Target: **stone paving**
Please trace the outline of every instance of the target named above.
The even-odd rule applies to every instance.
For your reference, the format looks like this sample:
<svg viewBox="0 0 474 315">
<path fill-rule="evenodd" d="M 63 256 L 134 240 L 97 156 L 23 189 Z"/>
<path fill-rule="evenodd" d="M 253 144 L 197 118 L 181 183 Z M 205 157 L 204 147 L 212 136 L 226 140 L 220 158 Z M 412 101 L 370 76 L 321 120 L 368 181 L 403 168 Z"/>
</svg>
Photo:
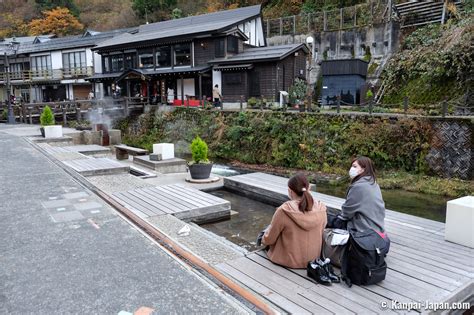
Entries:
<svg viewBox="0 0 474 315">
<path fill-rule="evenodd" d="M 133 312 L 143 306 L 151 307 L 157 313 L 201 313 L 224 314 L 245 313 L 249 310 L 176 260 L 117 215 L 115 211 L 78 183 L 45 156 L 20 137 L 34 134 L 34 127 L 16 125 L 17 129 L 0 124 L 0 239 L 0 314 L 63 314 L 72 313 L 95 314 L 117 314 L 122 311 Z"/>
</svg>

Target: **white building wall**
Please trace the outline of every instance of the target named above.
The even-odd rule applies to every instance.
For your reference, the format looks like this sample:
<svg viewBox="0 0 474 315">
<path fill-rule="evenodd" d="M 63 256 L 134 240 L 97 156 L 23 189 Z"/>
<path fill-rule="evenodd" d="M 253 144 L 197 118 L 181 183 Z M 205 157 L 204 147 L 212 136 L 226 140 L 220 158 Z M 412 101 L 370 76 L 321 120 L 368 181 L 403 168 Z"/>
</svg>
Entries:
<svg viewBox="0 0 474 315">
<path fill-rule="evenodd" d="M 57 69 L 61 69 L 63 68 L 62 61 L 62 52 L 60 51 L 52 51 L 51 54 L 51 58 L 52 68 L 53 70 Z"/>
<path fill-rule="evenodd" d="M 249 37 L 249 40 L 245 42 L 247 44 L 259 47 L 265 45 L 263 27 L 261 18 L 257 18 L 252 20 L 251 20 L 239 25 L 238 26 L 239 29 L 246 34 L 247 37 Z"/>
<path fill-rule="evenodd" d="M 212 79 L 213 83 L 212 84 L 212 89 L 217 83 L 221 92 L 222 90 L 222 73 L 221 71 L 217 71 L 213 70 L 212 73 Z"/>
<path fill-rule="evenodd" d="M 101 55 L 95 52 L 93 52 L 93 61 L 94 73 L 102 73 L 102 68 Z"/>
<path fill-rule="evenodd" d="M 189 79 L 182 79 L 184 80 L 178 79 L 177 82 L 177 97 L 179 100 L 184 99 L 186 102 L 186 95 L 193 96 L 195 96 L 195 83 L 193 78 Z M 183 99 L 181 96 L 181 89 L 182 81 L 184 81 L 183 92 L 184 92 Z"/>
</svg>

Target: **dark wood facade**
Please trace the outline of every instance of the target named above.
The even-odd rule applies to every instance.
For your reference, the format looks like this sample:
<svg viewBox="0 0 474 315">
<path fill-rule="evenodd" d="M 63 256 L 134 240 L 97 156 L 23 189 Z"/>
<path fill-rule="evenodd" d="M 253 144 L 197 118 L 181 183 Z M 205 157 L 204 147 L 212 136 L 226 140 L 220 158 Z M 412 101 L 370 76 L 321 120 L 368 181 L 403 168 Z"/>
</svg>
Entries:
<svg viewBox="0 0 474 315">
<path fill-rule="evenodd" d="M 293 84 L 296 78 L 306 78 L 306 64 L 307 54 L 301 49 L 278 61 L 254 62 L 252 69 L 246 69 L 222 72 L 222 93 L 225 102 L 239 102 L 242 95 L 245 101 L 252 97 L 263 97 L 270 101 L 279 101 L 279 91 L 287 91 Z"/>
</svg>

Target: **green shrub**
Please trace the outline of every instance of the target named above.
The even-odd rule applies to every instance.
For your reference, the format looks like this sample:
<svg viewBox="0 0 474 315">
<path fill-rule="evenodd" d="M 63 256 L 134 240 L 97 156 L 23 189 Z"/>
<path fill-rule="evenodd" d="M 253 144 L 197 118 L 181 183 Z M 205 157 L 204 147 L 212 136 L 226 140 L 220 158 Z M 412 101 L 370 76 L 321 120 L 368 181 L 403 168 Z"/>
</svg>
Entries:
<svg viewBox="0 0 474 315">
<path fill-rule="evenodd" d="M 40 122 L 42 127 L 47 126 L 54 125 L 55 123 L 55 121 L 53 113 L 50 107 L 49 106 L 45 106 L 40 116 Z"/>
<path fill-rule="evenodd" d="M 248 99 L 247 102 L 248 107 L 254 107 L 256 106 L 258 101 L 257 100 L 255 97 L 252 97 Z"/>
<path fill-rule="evenodd" d="M 6 109 L 4 109 L 1 114 L 0 117 L 1 120 L 7 120 L 8 112 Z"/>
<path fill-rule="evenodd" d="M 198 136 L 196 136 L 192 142 L 191 144 L 191 148 L 192 158 L 195 164 L 196 163 L 209 163 L 208 156 L 208 147 L 205 141 L 204 141 Z"/>
<path fill-rule="evenodd" d="M 369 88 L 366 93 L 366 99 L 372 99 L 373 95 L 373 93 Z"/>
</svg>

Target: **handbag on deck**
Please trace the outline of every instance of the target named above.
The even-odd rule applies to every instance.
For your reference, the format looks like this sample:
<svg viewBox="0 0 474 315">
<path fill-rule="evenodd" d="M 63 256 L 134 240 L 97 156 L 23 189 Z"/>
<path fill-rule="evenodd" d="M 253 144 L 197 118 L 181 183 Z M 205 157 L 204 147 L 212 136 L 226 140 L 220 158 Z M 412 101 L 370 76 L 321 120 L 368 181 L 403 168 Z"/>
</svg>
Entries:
<svg viewBox="0 0 474 315">
<path fill-rule="evenodd" d="M 337 267 L 341 267 L 341 260 L 344 253 L 345 248 L 350 236 L 348 230 L 336 229 L 332 229 L 326 228 L 323 233 L 323 245 L 322 254 L 323 260 L 329 257 L 331 264 Z"/>
</svg>

